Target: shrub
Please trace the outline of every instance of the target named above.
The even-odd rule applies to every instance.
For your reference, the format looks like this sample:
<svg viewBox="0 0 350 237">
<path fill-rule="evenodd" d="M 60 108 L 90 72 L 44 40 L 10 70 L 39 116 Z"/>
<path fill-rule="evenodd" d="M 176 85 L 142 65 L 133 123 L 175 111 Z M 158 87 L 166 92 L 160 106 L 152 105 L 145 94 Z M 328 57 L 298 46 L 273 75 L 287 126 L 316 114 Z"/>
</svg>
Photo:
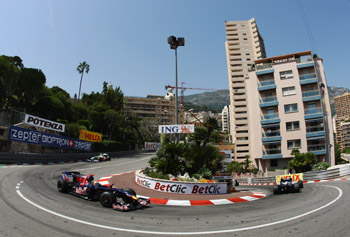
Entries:
<svg viewBox="0 0 350 237">
<path fill-rule="evenodd" d="M 316 164 L 315 164 L 312 170 L 314 171 L 327 170 L 331 165 L 327 162 L 321 162 Z"/>
</svg>

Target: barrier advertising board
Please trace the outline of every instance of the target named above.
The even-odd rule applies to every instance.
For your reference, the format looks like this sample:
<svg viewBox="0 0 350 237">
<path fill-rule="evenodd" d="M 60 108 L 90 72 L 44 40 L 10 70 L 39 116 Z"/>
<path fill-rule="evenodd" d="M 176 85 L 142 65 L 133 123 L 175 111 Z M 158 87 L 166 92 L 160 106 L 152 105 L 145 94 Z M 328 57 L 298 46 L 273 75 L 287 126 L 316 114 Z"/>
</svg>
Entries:
<svg viewBox="0 0 350 237">
<path fill-rule="evenodd" d="M 303 181 L 303 173 L 296 173 L 298 174 L 294 174 L 284 175 L 276 176 L 276 183 L 279 184 L 280 184 L 280 182 L 282 178 L 285 179 L 289 177 L 291 177 L 293 182 L 294 184 L 294 182 Z"/>
<path fill-rule="evenodd" d="M 207 195 L 210 194 L 227 194 L 227 183 L 185 183 L 165 181 L 155 180 L 135 175 L 135 180 L 137 184 L 143 187 L 157 191 L 168 193 L 191 194 Z"/>
<path fill-rule="evenodd" d="M 159 148 L 161 147 L 161 143 L 153 142 L 145 142 L 145 150 L 150 151 L 155 151 Z"/>
<path fill-rule="evenodd" d="M 36 131 L 15 126 L 10 126 L 9 135 L 9 140 L 19 142 L 34 144 L 38 145 L 54 147 L 66 149 L 73 149 L 78 150 L 91 151 L 92 147 L 92 143 L 88 141 L 85 141 L 73 138 L 66 137 L 48 133 Z"/>
<path fill-rule="evenodd" d="M 162 134 L 182 133 L 194 133 L 194 125 L 192 124 L 185 124 L 181 125 L 159 125 L 159 133 Z"/>
<path fill-rule="evenodd" d="M 102 139 L 102 134 L 81 129 L 79 132 L 79 139 L 88 141 L 101 143 Z"/>
<path fill-rule="evenodd" d="M 25 118 L 24 123 L 25 123 L 32 126 L 39 127 L 56 131 L 60 132 L 64 132 L 65 130 L 65 124 L 60 123 L 53 121 L 48 120 L 38 117 L 29 114 L 25 114 Z"/>
</svg>

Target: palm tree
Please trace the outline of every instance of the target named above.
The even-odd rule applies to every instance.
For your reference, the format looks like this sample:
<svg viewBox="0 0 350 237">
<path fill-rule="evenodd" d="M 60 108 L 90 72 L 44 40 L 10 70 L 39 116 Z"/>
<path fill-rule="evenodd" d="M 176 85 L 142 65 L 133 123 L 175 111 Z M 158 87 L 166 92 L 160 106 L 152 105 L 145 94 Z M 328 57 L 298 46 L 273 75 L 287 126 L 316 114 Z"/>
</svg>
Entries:
<svg viewBox="0 0 350 237">
<path fill-rule="evenodd" d="M 84 70 L 87 74 L 89 71 L 89 64 L 85 63 L 87 62 L 85 61 L 81 63 L 80 63 L 78 67 L 77 66 L 77 70 L 81 75 L 80 85 L 79 89 L 78 100 L 80 99 L 81 86 L 84 72 Z"/>
</svg>

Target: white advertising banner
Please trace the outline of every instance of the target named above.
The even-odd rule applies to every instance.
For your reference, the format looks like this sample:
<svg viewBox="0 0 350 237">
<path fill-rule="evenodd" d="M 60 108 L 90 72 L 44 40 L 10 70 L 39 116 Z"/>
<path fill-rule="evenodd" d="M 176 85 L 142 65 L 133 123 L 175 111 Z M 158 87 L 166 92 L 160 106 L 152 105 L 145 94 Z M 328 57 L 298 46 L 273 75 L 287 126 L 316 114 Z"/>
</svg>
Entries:
<svg viewBox="0 0 350 237">
<path fill-rule="evenodd" d="M 156 150 L 161 147 L 161 143 L 153 142 L 145 142 L 145 150 L 152 151 L 152 150 Z"/>
<path fill-rule="evenodd" d="M 38 117 L 29 114 L 25 114 L 25 118 L 24 123 L 29 125 L 39 127 L 56 131 L 60 132 L 64 132 L 65 130 L 65 124 L 60 123 L 48 120 Z"/>
<path fill-rule="evenodd" d="M 225 163 L 229 163 L 232 162 L 232 151 L 230 150 L 220 150 L 220 152 L 224 157 L 225 158 L 224 161 Z"/>
<path fill-rule="evenodd" d="M 178 182 L 164 181 L 154 180 L 149 178 L 141 177 L 135 174 L 135 182 L 139 185 L 143 187 L 157 191 L 168 193 L 191 194 L 207 195 L 210 194 L 227 194 L 227 183 L 190 183 Z"/>
<path fill-rule="evenodd" d="M 192 124 L 185 124 L 181 125 L 159 125 L 159 133 L 162 134 L 182 133 L 194 133 L 194 125 Z"/>
</svg>

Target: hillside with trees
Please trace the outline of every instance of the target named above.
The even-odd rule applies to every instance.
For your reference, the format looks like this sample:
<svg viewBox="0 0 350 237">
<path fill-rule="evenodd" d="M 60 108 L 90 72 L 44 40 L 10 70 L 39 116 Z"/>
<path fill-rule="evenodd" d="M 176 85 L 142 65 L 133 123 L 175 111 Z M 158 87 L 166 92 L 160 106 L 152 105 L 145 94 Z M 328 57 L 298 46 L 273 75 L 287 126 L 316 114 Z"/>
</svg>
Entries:
<svg viewBox="0 0 350 237">
<path fill-rule="evenodd" d="M 217 91 L 215 92 L 207 92 L 184 96 L 185 110 L 193 108 L 194 112 L 200 111 L 204 111 L 221 112 L 225 105 L 230 105 L 229 91 Z M 333 117 L 335 114 L 334 101 L 334 97 L 338 96 L 350 91 L 349 89 L 342 87 L 337 87 L 329 86 L 328 88 L 332 113 Z"/>
<path fill-rule="evenodd" d="M 65 136 L 79 138 L 79 129 L 85 129 L 103 134 L 103 143 L 96 143 L 94 147 L 96 151 L 127 150 L 136 144 L 144 144 L 144 138 L 149 132 L 147 128 L 143 128 L 138 118 L 128 111 L 124 111 L 124 95 L 120 87 L 112 88 L 105 81 L 101 87 L 101 91 L 82 95 L 80 100 L 75 99 L 71 99 L 69 93 L 57 86 L 50 88 L 45 85 L 46 81 L 45 75 L 40 69 L 32 68 L 26 68 L 23 64 L 21 58 L 17 56 L 13 57 L 1 55 L 0 60 L 0 108 L 3 113 L 12 114 L 23 112 L 51 120 L 60 122 L 65 124 Z M 159 137 L 152 138 L 159 141 Z"/>
</svg>

